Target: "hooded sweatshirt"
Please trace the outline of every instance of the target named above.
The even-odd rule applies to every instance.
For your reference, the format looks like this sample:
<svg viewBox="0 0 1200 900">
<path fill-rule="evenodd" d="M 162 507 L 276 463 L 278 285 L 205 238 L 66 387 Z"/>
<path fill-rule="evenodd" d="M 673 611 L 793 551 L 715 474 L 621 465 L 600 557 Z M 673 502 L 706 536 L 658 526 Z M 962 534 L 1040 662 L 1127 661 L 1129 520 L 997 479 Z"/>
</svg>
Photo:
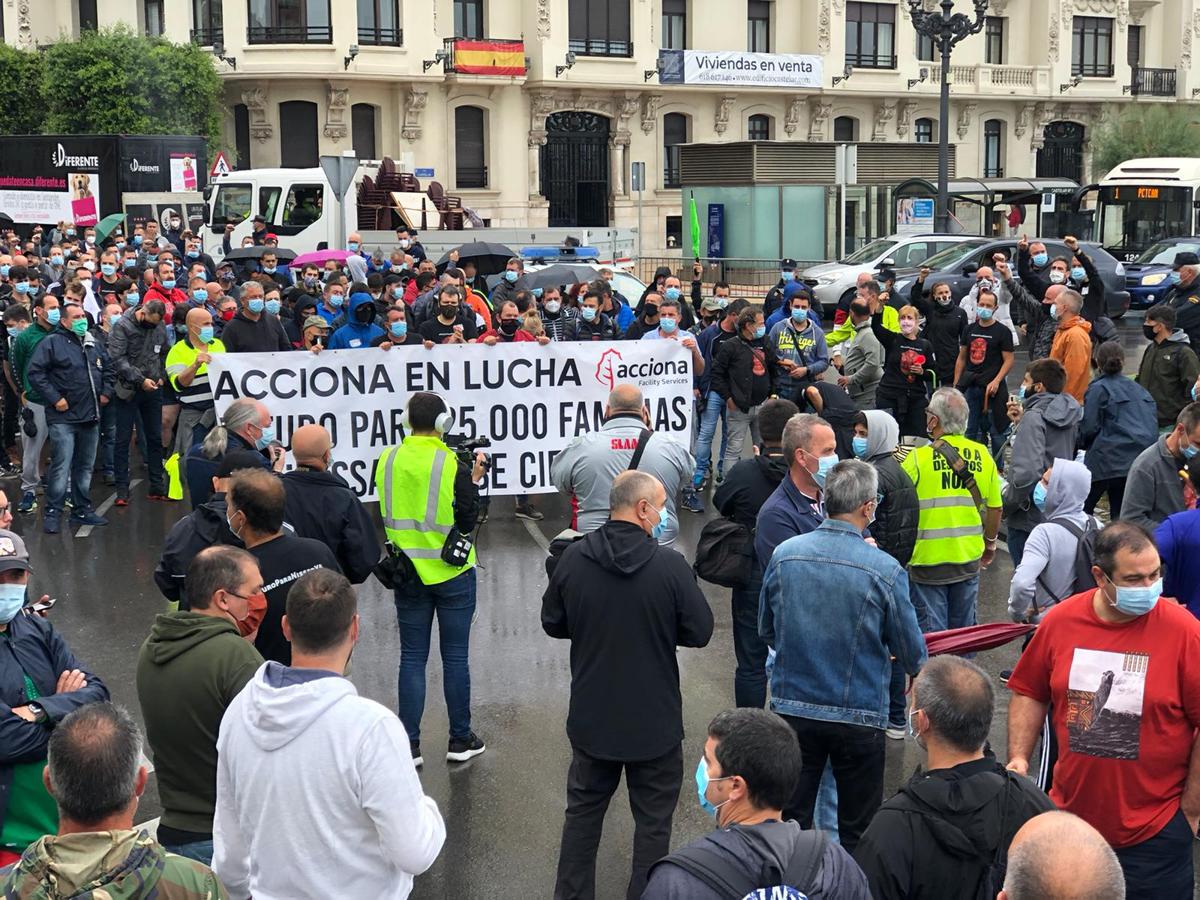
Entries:
<svg viewBox="0 0 1200 900">
<path fill-rule="evenodd" d="M 445 840 L 445 826 L 435 802 L 424 794 L 412 760 L 408 737 L 395 713 L 359 695 L 350 680 L 332 673 L 265 663 L 229 707 L 220 728 L 213 868 L 233 897 L 260 900 L 293 900 L 300 897 L 333 897 L 402 900 L 410 894 L 414 875 L 424 872 L 435 860 Z"/>
<path fill-rule="evenodd" d="M 1074 593 L 1075 574 L 1074 569 L 1078 540 L 1072 532 L 1057 521 L 1066 520 L 1083 530 L 1091 517 L 1082 511 L 1092 484 L 1091 472 L 1084 464 L 1062 458 L 1054 460 L 1043 511 L 1046 521 L 1036 526 L 1028 538 L 1020 566 L 1014 571 L 1009 598 L 1009 612 L 1015 621 L 1024 621 L 1035 600 L 1039 611 L 1034 621 L 1039 621 L 1049 607 Z"/>
<path fill-rule="evenodd" d="M 188 610 L 158 615 L 140 651 L 137 668 L 137 689 L 148 741 L 154 762 L 163 809 L 161 826 L 194 834 L 178 843 L 206 840 L 211 836 L 216 796 L 217 734 L 225 710 L 262 663 L 262 657 L 229 620 Z"/>
<path fill-rule="evenodd" d="M 6 897 L 35 898 L 70 898 L 78 900 L 227 900 L 228 894 L 211 870 L 199 862 L 166 852 L 162 846 L 142 831 L 120 830 L 45 836 L 26 849 L 20 861 L 0 884 L 0 891 Z"/>
<path fill-rule="evenodd" d="M 1025 398 L 1023 415 L 1011 441 L 1012 454 L 1007 472 L 1008 483 L 1004 493 L 1005 515 L 1009 527 L 1029 531 L 1044 518 L 1031 501 L 1032 490 L 1049 466 L 1057 459 L 1074 459 L 1078 429 L 1083 413 L 1079 403 L 1067 393 L 1053 394 L 1044 391 Z"/>
<path fill-rule="evenodd" d="M 942 900 L 953 897 L 974 897 L 985 868 L 990 868 L 998 847 L 1004 847 L 999 859 L 1006 865 L 1007 848 L 1016 832 L 1029 818 L 1055 808 L 1047 796 L 1029 779 L 1009 773 L 990 755 L 949 768 L 915 773 L 906 785 L 880 808 L 854 851 L 854 858 L 866 874 L 874 900 Z"/>
<path fill-rule="evenodd" d="M 885 411 L 867 410 L 868 444 L 865 460 L 871 463 L 877 470 L 882 498 L 877 508 L 875 521 L 869 528 L 879 547 L 894 558 L 903 566 L 908 566 L 915 546 L 919 521 L 919 502 L 914 484 L 895 459 L 894 452 L 899 443 L 899 426 L 895 419 Z"/>
<path fill-rule="evenodd" d="M 369 293 L 357 292 L 351 295 L 346 323 L 333 332 L 329 340 L 328 349 L 362 349 L 369 348 L 373 339 L 386 335 L 384 331 L 374 323 L 374 303 Z M 358 321 L 359 310 L 365 306 L 371 310 L 372 318 L 366 324 Z"/>
</svg>

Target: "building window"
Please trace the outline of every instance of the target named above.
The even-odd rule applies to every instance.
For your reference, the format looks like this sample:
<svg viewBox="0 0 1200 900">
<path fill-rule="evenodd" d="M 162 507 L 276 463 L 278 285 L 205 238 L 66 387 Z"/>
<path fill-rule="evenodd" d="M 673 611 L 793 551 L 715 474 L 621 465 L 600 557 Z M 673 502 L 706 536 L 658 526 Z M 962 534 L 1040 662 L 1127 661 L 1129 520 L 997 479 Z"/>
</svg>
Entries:
<svg viewBox="0 0 1200 900">
<path fill-rule="evenodd" d="M 97 0 L 78 0 L 78 15 L 79 31 L 89 30 L 93 31 L 98 30 Z"/>
<path fill-rule="evenodd" d="M 686 115 L 678 113 L 669 113 L 664 116 L 663 123 L 664 158 L 663 187 L 674 189 L 680 187 L 680 153 L 679 146 L 688 142 L 689 119 Z"/>
<path fill-rule="evenodd" d="M 916 56 L 919 61 L 934 61 L 934 48 L 932 38 L 926 35 L 917 33 Z"/>
<path fill-rule="evenodd" d="M 999 65 L 1004 64 L 1004 49 L 1005 21 L 1004 17 L 987 16 L 985 22 L 985 63 Z"/>
<path fill-rule="evenodd" d="M 454 110 L 455 132 L 455 185 L 457 189 L 480 188 L 487 188 L 485 110 L 474 106 L 459 106 Z"/>
<path fill-rule="evenodd" d="M 749 116 L 747 133 L 749 141 L 766 141 L 771 140 L 771 117 L 763 114 Z"/>
<path fill-rule="evenodd" d="M 247 41 L 251 44 L 332 43 L 332 33 L 330 11 L 330 0 L 249 0 Z"/>
<path fill-rule="evenodd" d="M 288 101 L 279 104 L 280 166 L 286 168 L 315 168 L 319 163 L 317 116 L 317 103 L 305 101 Z"/>
<path fill-rule="evenodd" d="M 192 0 L 193 12 L 193 28 L 191 32 L 191 41 L 202 46 L 213 46 L 217 44 L 223 44 L 222 5 L 223 0 Z"/>
<path fill-rule="evenodd" d="M 747 48 L 749 52 L 756 52 L 767 53 L 771 52 L 770 27 L 771 3 L 767 0 L 748 0 L 748 15 Z"/>
<path fill-rule="evenodd" d="M 841 116 L 834 119 L 833 134 L 833 140 L 840 143 L 853 142 L 857 140 L 858 132 L 858 122 L 856 118 L 845 116 Z"/>
<path fill-rule="evenodd" d="M 617 57 L 632 57 L 633 48 L 630 33 L 630 0 L 569 0 L 568 50 L 581 55 Z"/>
<path fill-rule="evenodd" d="M 376 107 L 370 104 L 358 103 L 351 106 L 351 131 L 353 146 L 356 156 L 360 159 L 378 160 L 376 138 Z"/>
<path fill-rule="evenodd" d="M 673 249 L 682 246 L 682 216 L 676 215 L 669 215 L 665 217 L 665 242 L 667 247 Z"/>
<path fill-rule="evenodd" d="M 164 17 L 163 0 L 143 0 L 143 9 L 144 31 L 146 35 L 153 37 L 164 35 Z"/>
<path fill-rule="evenodd" d="M 918 118 L 914 124 L 914 141 L 917 143 L 933 143 L 935 139 L 934 126 L 934 120 L 930 118 Z"/>
<path fill-rule="evenodd" d="M 1130 67 L 1134 69 L 1141 67 L 1142 63 L 1142 49 L 1143 25 L 1128 25 L 1127 46 L 1127 62 Z"/>
<path fill-rule="evenodd" d="M 244 169 L 251 168 L 251 146 L 248 107 L 244 104 L 236 104 L 233 109 L 234 119 L 235 146 L 236 160 L 235 168 Z"/>
<path fill-rule="evenodd" d="M 365 45 L 380 46 L 402 46 L 402 31 L 399 22 L 398 0 L 357 0 L 358 28 L 358 43 Z"/>
<path fill-rule="evenodd" d="M 686 14 L 687 0 L 662 0 L 662 49 L 669 49 L 680 50 L 686 48 Z"/>
<path fill-rule="evenodd" d="M 454 12 L 455 36 L 467 39 L 482 39 L 484 35 L 484 0 L 454 0 Z"/>
<path fill-rule="evenodd" d="M 1075 16 L 1073 22 L 1072 74 L 1087 77 L 1110 77 L 1114 74 L 1112 56 L 1113 19 L 1101 17 L 1085 17 Z"/>
<path fill-rule="evenodd" d="M 985 178 L 998 178 L 1003 177 L 1003 129 L 1004 125 L 1003 121 L 993 119 L 984 122 L 984 160 L 983 173 Z"/>
<path fill-rule="evenodd" d="M 896 68 L 895 45 L 894 41 L 896 6 L 891 4 L 860 2 L 848 2 L 846 6 L 846 50 L 845 63 L 855 67 L 885 69 Z"/>
</svg>

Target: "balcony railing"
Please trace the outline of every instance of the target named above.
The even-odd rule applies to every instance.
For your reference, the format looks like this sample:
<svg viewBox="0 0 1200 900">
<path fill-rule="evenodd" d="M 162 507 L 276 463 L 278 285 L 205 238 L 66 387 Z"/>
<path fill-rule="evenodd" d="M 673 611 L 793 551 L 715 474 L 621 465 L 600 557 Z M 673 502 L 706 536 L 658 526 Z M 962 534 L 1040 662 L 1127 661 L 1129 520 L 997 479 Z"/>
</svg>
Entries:
<svg viewBox="0 0 1200 900">
<path fill-rule="evenodd" d="M 1175 97 L 1177 74 L 1175 69 L 1137 67 L 1132 70 L 1132 76 L 1131 95 L 1138 96 Z"/>
<path fill-rule="evenodd" d="M 1084 77 L 1100 77 L 1111 78 L 1114 74 L 1114 65 L 1110 62 L 1102 62 L 1098 61 L 1090 62 L 1083 62 L 1079 60 L 1073 60 L 1072 67 L 1072 75 Z"/>
<path fill-rule="evenodd" d="M 601 39 L 580 39 L 570 38 L 568 44 L 568 50 L 578 55 L 623 58 L 633 57 L 633 45 L 631 41 Z"/>
<path fill-rule="evenodd" d="M 1049 73 L 1049 67 L 982 64 L 974 65 L 956 65 L 952 64 L 950 68 L 950 79 L 952 84 L 963 89 L 974 89 L 986 92 L 999 89 L 998 93 L 1011 93 L 1012 89 L 1031 90 L 1039 90 L 1046 85 Z M 929 80 L 934 85 L 940 84 L 941 78 L 940 67 L 930 67 Z"/>
<path fill-rule="evenodd" d="M 378 27 L 364 26 L 360 24 L 358 28 L 358 41 L 359 45 L 378 46 L 390 46 L 399 47 L 403 45 L 403 29 L 394 27 Z"/>
<path fill-rule="evenodd" d="M 223 44 L 223 29 L 219 27 L 214 28 L 196 28 L 191 30 L 190 35 L 190 41 L 202 47 L 211 47 Z"/>
<path fill-rule="evenodd" d="M 247 30 L 247 42 L 252 45 L 275 44 L 311 44 L 332 43 L 332 27 L 327 25 L 289 25 L 285 26 L 267 25 L 250 25 Z"/>
<path fill-rule="evenodd" d="M 472 75 L 493 75 L 523 76 L 527 67 L 523 40 L 490 37 L 478 38 L 455 37 L 443 39 L 444 56 L 443 72 Z M 509 47 L 497 47 L 492 50 L 469 46 L 488 43 L 510 45 Z M 457 50 L 465 51 L 463 56 L 458 55 Z M 515 57 L 519 55 L 519 64 Z M 459 48 L 461 42 L 465 47 Z"/>
<path fill-rule="evenodd" d="M 488 170 L 486 166 L 480 167 L 470 167 L 458 166 L 456 170 L 456 180 L 455 185 L 457 189 L 485 189 L 488 185 Z"/>
<path fill-rule="evenodd" d="M 897 59 L 895 55 L 889 56 L 880 54 L 846 53 L 845 58 L 845 64 L 855 68 L 876 69 L 897 69 Z"/>
</svg>

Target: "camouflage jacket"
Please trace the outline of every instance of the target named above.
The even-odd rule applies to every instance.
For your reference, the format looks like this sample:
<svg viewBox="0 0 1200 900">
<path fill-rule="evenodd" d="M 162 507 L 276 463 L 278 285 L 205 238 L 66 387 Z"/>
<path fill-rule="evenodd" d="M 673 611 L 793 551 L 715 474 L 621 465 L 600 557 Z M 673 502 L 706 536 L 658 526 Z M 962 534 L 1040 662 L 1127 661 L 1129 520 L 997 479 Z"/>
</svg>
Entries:
<svg viewBox="0 0 1200 900">
<path fill-rule="evenodd" d="M 0 896 L 5 900 L 171 900 L 227 900 L 227 893 L 210 869 L 198 862 L 169 853 L 145 832 L 123 830 L 43 837 L 27 848 L 20 861 L 0 872 Z"/>
</svg>

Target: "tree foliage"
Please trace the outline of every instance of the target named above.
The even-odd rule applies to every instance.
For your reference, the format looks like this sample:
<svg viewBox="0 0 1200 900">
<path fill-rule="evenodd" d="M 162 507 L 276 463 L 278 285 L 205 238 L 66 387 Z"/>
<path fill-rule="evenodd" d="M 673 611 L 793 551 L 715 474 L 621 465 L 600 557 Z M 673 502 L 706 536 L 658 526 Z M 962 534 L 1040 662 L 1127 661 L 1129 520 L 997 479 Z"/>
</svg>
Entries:
<svg viewBox="0 0 1200 900">
<path fill-rule="evenodd" d="M 42 132 L 45 112 L 40 93 L 42 80 L 43 58 L 39 54 L 20 51 L 0 41 L 0 134 L 36 134 Z"/>
<path fill-rule="evenodd" d="M 1092 137 L 1094 171 L 1099 175 L 1130 159 L 1161 157 L 1183 157 L 1196 155 L 1200 133 L 1196 127 L 1199 123 L 1190 105 L 1165 103 L 1139 104 L 1135 103 L 1105 117 Z"/>
</svg>

